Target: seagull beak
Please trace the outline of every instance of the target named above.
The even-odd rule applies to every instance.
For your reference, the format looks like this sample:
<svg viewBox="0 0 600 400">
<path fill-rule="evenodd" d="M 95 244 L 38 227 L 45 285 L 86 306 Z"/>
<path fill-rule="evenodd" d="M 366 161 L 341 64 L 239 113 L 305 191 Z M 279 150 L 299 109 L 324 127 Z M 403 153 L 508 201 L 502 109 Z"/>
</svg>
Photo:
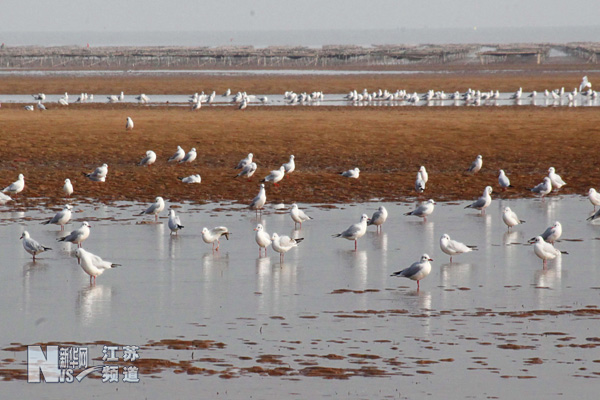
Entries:
<svg viewBox="0 0 600 400">
<path fill-rule="evenodd" d="M 254 231 L 258 231 L 258 229 L 256 228 L 254 228 Z"/>
<path fill-rule="evenodd" d="M 429 258 L 428 261 L 435 261 L 433 259 Z"/>
<path fill-rule="evenodd" d="M 22 234 L 21 237 L 18 239 L 23 239 L 24 236 Z"/>
</svg>

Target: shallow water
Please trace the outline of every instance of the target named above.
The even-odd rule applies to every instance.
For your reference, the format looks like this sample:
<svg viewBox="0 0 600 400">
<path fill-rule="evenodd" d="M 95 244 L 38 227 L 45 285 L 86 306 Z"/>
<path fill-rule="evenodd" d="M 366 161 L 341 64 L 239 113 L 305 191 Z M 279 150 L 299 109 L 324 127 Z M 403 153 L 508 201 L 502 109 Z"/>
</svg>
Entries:
<svg viewBox="0 0 600 400">
<path fill-rule="evenodd" d="M 151 217 L 135 217 L 145 204 L 76 205 L 76 221 L 66 226 L 68 232 L 87 219 L 93 231 L 84 248 L 122 266 L 104 273 L 93 287 L 72 256 L 74 246 L 56 242 L 58 227 L 38 224 L 56 211 L 35 209 L 20 213 L 3 206 L 0 213 L 1 294 L 3 301 L 0 337 L 2 369 L 25 370 L 26 353 L 15 344 L 59 342 L 91 343 L 97 341 L 142 346 L 139 360 L 157 358 L 178 362 L 192 360 L 191 365 L 209 370 L 194 372 L 180 366 L 140 373 L 140 384 L 104 383 L 96 379 L 73 384 L 37 385 L 20 382 L 3 385 L 3 392 L 14 398 L 25 390 L 40 399 L 93 393 L 97 398 L 168 396 L 176 389 L 182 396 L 197 394 L 200 382 L 202 393 L 229 398 L 297 398 L 322 397 L 365 398 L 433 396 L 514 398 L 530 396 L 588 398 L 596 391 L 600 368 L 597 355 L 600 283 L 597 261 L 600 250 L 600 226 L 584 221 L 593 209 L 587 198 L 569 196 L 538 200 L 498 200 L 497 195 L 484 216 L 463 207 L 470 202 L 438 204 L 428 221 L 402 215 L 415 205 L 406 203 L 386 204 L 390 216 L 379 236 L 372 226 L 353 252 L 353 242 L 330 237 L 379 207 L 377 202 L 329 207 L 305 206 L 312 219 L 296 232 L 288 213 L 270 208 L 260 220 L 268 231 L 305 238 L 299 247 L 286 254 L 283 265 L 269 247 L 268 257 L 259 258 L 253 230 L 258 220 L 238 204 L 177 205 L 184 227 L 178 237 L 171 237 L 164 217 L 155 225 Z M 563 237 L 555 246 L 570 253 L 548 263 L 546 271 L 527 241 L 557 220 L 563 224 Z M 414 282 L 388 276 L 417 260 L 424 251 L 434 259 L 432 273 L 422 281 L 419 293 Z M 217 253 L 201 240 L 201 228 L 225 225 L 234 233 Z M 478 251 L 454 257 L 452 265 L 437 243 L 442 234 L 478 247 Z M 33 263 L 17 239 L 25 228 L 40 243 L 54 248 Z M 224 345 L 206 348 L 170 349 L 164 340 L 212 340 Z M 501 219 L 501 210 L 508 205 L 527 223 L 508 233 Z M 95 364 L 101 364 L 102 345 L 89 346 Z M 338 368 L 335 380 L 323 379 L 321 367 Z"/>
</svg>

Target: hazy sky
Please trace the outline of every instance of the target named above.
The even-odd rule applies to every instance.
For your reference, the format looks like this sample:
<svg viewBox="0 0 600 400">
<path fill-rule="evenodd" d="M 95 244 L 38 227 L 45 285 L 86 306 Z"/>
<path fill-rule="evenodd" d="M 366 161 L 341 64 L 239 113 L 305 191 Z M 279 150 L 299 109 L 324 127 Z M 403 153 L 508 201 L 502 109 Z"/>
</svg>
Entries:
<svg viewBox="0 0 600 400">
<path fill-rule="evenodd" d="M 353 30 L 410 28 L 537 27 L 594 26 L 600 24 L 600 4 L 599 0 L 409 0 L 221 0 L 0 0 L 0 31 L 177 31 L 272 30 L 335 29 Z"/>
</svg>

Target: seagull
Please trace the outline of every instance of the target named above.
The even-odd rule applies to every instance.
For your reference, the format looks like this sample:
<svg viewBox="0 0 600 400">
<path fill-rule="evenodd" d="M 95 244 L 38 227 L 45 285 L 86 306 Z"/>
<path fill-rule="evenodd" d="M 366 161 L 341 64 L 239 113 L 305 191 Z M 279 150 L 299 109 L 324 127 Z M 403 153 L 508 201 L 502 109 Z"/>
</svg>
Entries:
<svg viewBox="0 0 600 400">
<path fill-rule="evenodd" d="M 401 277 L 405 277 L 409 279 L 417 281 L 417 291 L 420 290 L 420 280 L 424 278 L 430 274 L 431 270 L 431 266 L 430 261 L 434 261 L 427 254 L 423 254 L 420 259 L 420 261 L 415 262 L 409 267 L 400 271 L 394 272 L 391 276 Z"/>
<path fill-rule="evenodd" d="M 258 224 L 254 229 L 255 233 L 256 231 L 255 238 L 257 245 L 258 243 L 259 249 L 259 259 L 261 256 L 261 249 L 264 248 L 265 250 L 265 258 L 267 254 L 267 248 L 272 242 L 270 235 L 265 231 L 263 226 L 262 224 Z"/>
<path fill-rule="evenodd" d="M 273 250 L 280 253 L 280 263 L 283 263 L 285 253 L 298 245 L 304 239 L 302 238 L 293 239 L 288 236 L 284 235 L 280 237 L 277 233 L 273 233 L 272 238 L 271 236 L 272 246 Z"/>
<path fill-rule="evenodd" d="M 100 257 L 96 255 L 81 248 L 78 248 L 75 253 L 76 258 L 78 259 L 84 272 L 90 276 L 90 284 L 96 282 L 96 277 L 102 274 L 105 270 L 114 268 L 121 265 L 105 261 Z"/>
<path fill-rule="evenodd" d="M 90 227 L 89 223 L 84 221 L 81 226 L 81 227 L 71 232 L 66 236 L 56 240 L 63 242 L 70 242 L 78 245 L 78 247 L 81 247 L 81 243 L 89 237 L 90 233 Z"/>
<path fill-rule="evenodd" d="M 149 166 L 156 162 L 157 156 L 155 152 L 151 150 L 147 150 L 146 153 L 145 157 L 140 161 L 139 166 Z"/>
<path fill-rule="evenodd" d="M 599 206 L 600 204 L 600 195 L 594 188 L 590 188 L 588 193 L 588 197 L 590 201 L 594 206 L 594 211 L 596 211 L 596 206 Z"/>
<path fill-rule="evenodd" d="M 102 166 L 96 168 L 93 172 L 88 174 L 84 173 L 82 174 L 85 176 L 89 178 L 90 180 L 98 182 L 105 182 L 106 177 L 108 172 L 108 166 L 105 162 Z"/>
<path fill-rule="evenodd" d="M 212 243 L 213 250 L 219 251 L 220 242 L 219 240 L 221 236 L 225 236 L 228 241 L 231 233 L 225 226 L 219 226 L 209 230 L 205 226 L 202 231 L 202 238 L 205 243 Z M 215 240 L 217 242 L 217 246 L 215 250 L 214 244 Z"/>
<path fill-rule="evenodd" d="M 23 107 L 25 108 L 24 109 L 28 111 L 34 111 L 34 106 L 32 105 L 27 105 Z"/>
<path fill-rule="evenodd" d="M 555 168 L 551 166 L 548 170 L 549 175 L 548 176 L 550 179 L 553 187 L 557 190 L 559 189 L 566 184 L 563 180 L 559 175 L 555 173 Z"/>
<path fill-rule="evenodd" d="M 522 89 L 521 87 L 512 95 L 511 95 L 510 99 L 520 100 L 522 93 Z"/>
<path fill-rule="evenodd" d="M 552 244 L 559 239 L 562 235 L 562 226 L 560 222 L 556 221 L 553 225 L 549 227 L 540 235 L 543 239 L 543 240 L 548 242 Z M 529 240 L 534 242 L 535 237 Z"/>
<path fill-rule="evenodd" d="M 10 201 L 12 201 L 12 199 L 11 197 L 4 194 L 5 193 L 0 192 L 0 205 L 3 205 Z"/>
<path fill-rule="evenodd" d="M 240 161 L 234 169 L 242 169 L 247 165 L 252 163 L 253 159 L 253 153 L 249 153 L 246 158 L 245 158 L 241 160 Z"/>
<path fill-rule="evenodd" d="M 377 211 L 375 211 L 371 218 L 367 221 L 368 226 L 372 225 L 376 226 L 377 231 L 378 233 L 382 229 L 382 225 L 386 222 L 388 216 L 388 212 L 384 206 L 380 206 Z"/>
<path fill-rule="evenodd" d="M 466 208 L 472 208 L 476 209 L 481 210 L 481 214 L 485 214 L 485 208 L 486 208 L 490 205 L 492 200 L 491 196 L 490 196 L 493 190 L 491 186 L 486 186 L 481 197 L 480 197 L 475 201 L 471 204 L 465 207 Z"/>
<path fill-rule="evenodd" d="M 32 239 L 27 231 L 24 231 L 20 238 L 24 241 L 22 243 L 24 248 L 27 252 L 33 256 L 33 261 L 35 261 L 36 255 L 41 253 L 52 249 L 39 244 L 36 240 Z"/>
<path fill-rule="evenodd" d="M 414 210 L 404 214 L 405 215 L 411 215 L 420 217 L 424 218 L 424 221 L 426 221 L 428 216 L 434 211 L 434 205 L 436 204 L 434 200 L 432 199 L 422 203 Z"/>
<path fill-rule="evenodd" d="M 284 178 L 285 172 L 285 168 L 283 165 L 277 170 L 272 170 L 269 175 L 264 178 L 261 182 L 272 182 L 275 186 L 279 186 L 278 183 L 280 181 Z"/>
<path fill-rule="evenodd" d="M 32 95 L 34 99 L 40 101 L 44 101 L 46 97 L 44 93 L 40 93 Z"/>
<path fill-rule="evenodd" d="M 476 246 L 464 245 L 466 244 L 451 239 L 448 234 L 443 234 L 440 239 L 440 247 L 443 252 L 450 256 L 450 263 L 452 263 L 452 256 L 454 255 L 471 252 L 471 251 L 476 250 Z"/>
<path fill-rule="evenodd" d="M 179 163 L 189 163 L 193 162 L 196 158 L 197 157 L 197 153 L 195 148 L 192 148 L 185 156 L 182 160 L 179 161 Z"/>
<path fill-rule="evenodd" d="M 259 192 L 255 198 L 252 201 L 249 206 L 249 208 L 257 211 L 257 212 L 263 208 L 266 202 L 266 198 L 265 185 L 261 183 L 260 187 Z"/>
<path fill-rule="evenodd" d="M 228 88 L 222 96 L 225 97 L 227 97 L 231 95 L 231 90 Z"/>
<path fill-rule="evenodd" d="M 352 225 L 344 231 L 338 234 L 332 235 L 334 237 L 344 238 L 348 240 L 354 240 L 355 244 L 355 252 L 357 249 L 357 240 L 363 236 L 366 233 L 367 227 L 368 216 L 366 214 L 362 214 L 360 222 L 356 223 Z"/>
<path fill-rule="evenodd" d="M 294 155 L 290 155 L 290 158 L 288 162 L 282 165 L 282 168 L 283 166 L 285 170 L 285 174 L 289 174 L 293 172 L 294 172 L 295 168 L 295 163 L 294 159 L 295 157 Z M 289 175 L 287 176 L 289 179 Z"/>
<path fill-rule="evenodd" d="M 164 209 L 165 205 L 165 203 L 162 197 L 159 196 L 155 198 L 155 202 L 151 205 L 144 211 L 137 215 L 142 215 L 146 214 L 149 215 L 153 214 L 155 217 L 155 221 L 158 221 L 158 214 Z"/>
<path fill-rule="evenodd" d="M 550 193 L 552 190 L 552 183 L 550 178 L 548 177 L 544 177 L 543 182 L 530 189 L 532 192 L 540 194 L 542 198 L 546 195 Z"/>
<path fill-rule="evenodd" d="M 478 155 L 471 165 L 466 171 L 474 174 L 478 172 L 482 167 L 482 163 L 483 163 L 482 159 L 482 155 Z"/>
<path fill-rule="evenodd" d="M 358 179 L 359 177 L 360 172 L 359 168 L 355 168 L 339 173 L 344 177 Z"/>
<path fill-rule="evenodd" d="M 3 193 L 7 193 L 15 195 L 19 193 L 24 189 L 25 185 L 24 175 L 23 174 L 19 174 L 18 176 L 18 180 L 12 183 L 8 186 L 3 189 L 2 191 Z"/>
<path fill-rule="evenodd" d="M 235 178 L 239 177 L 244 176 L 248 179 L 254 174 L 257 168 L 257 167 L 256 163 L 252 162 L 252 163 L 247 164 L 243 167 L 242 171 L 235 176 L 233 177 Z"/>
<path fill-rule="evenodd" d="M 192 111 L 195 111 L 201 109 L 201 102 L 199 101 L 197 101 L 192 104 Z"/>
<path fill-rule="evenodd" d="M 425 183 L 425 185 L 428 181 L 428 174 L 426 170 L 425 166 L 421 166 L 419 170 L 420 173 L 422 178 Z"/>
<path fill-rule="evenodd" d="M 243 110 L 247 108 L 248 103 L 247 99 L 244 98 L 240 104 L 238 108 L 239 110 Z"/>
<path fill-rule="evenodd" d="M 170 208 L 169 213 L 168 226 L 170 230 L 170 234 L 171 236 L 174 232 L 176 236 L 178 231 L 179 230 L 185 227 L 181 225 L 180 217 L 175 214 L 175 210 L 171 209 Z"/>
<path fill-rule="evenodd" d="M 196 175 L 192 175 L 185 177 L 178 177 L 178 179 L 182 181 L 184 183 L 190 183 L 188 184 L 197 183 L 201 183 L 201 178 L 200 174 L 194 174 Z"/>
<path fill-rule="evenodd" d="M 132 119 L 130 118 L 132 117 L 127 117 L 126 122 L 126 130 L 132 130 L 134 128 L 134 124 Z"/>
<path fill-rule="evenodd" d="M 72 206 L 68 204 L 63 207 L 63 209 L 57 213 L 56 213 L 54 217 L 42 223 L 43 225 L 52 224 L 60 225 L 62 232 L 64 229 L 64 225 L 70 221 L 72 214 L 71 209 L 72 211 Z"/>
<path fill-rule="evenodd" d="M 417 172 L 417 175 L 415 183 L 415 189 L 417 193 L 422 193 L 424 192 L 426 183 L 422 176 L 421 171 Z"/>
<path fill-rule="evenodd" d="M 68 101 L 69 100 L 63 97 L 61 97 L 58 101 L 59 104 L 64 106 L 68 106 L 69 105 Z"/>
<path fill-rule="evenodd" d="M 543 267 L 546 268 L 548 259 L 552 260 L 563 253 L 555 248 L 552 244 L 545 241 L 541 236 L 537 236 L 534 240 L 535 240 L 534 248 L 534 252 L 539 258 L 543 260 Z"/>
<path fill-rule="evenodd" d="M 499 184 L 502 188 L 503 191 L 510 187 L 510 188 L 515 187 L 510 184 L 510 180 L 509 179 L 506 175 L 504 171 L 505 170 L 500 169 L 499 172 L 498 180 Z"/>
<path fill-rule="evenodd" d="M 177 150 L 168 160 L 168 162 L 177 162 L 181 161 L 184 157 L 185 155 L 185 151 L 179 146 L 177 146 Z"/>
<path fill-rule="evenodd" d="M 519 224 L 525 223 L 527 221 L 521 220 L 520 220 L 516 213 L 509 208 L 511 207 L 505 207 L 504 211 L 502 215 L 503 222 L 507 225 L 509 231 L 511 229 L 510 228 L 515 226 Z"/>
<path fill-rule="evenodd" d="M 588 76 L 584 76 L 581 83 L 580 82 L 579 90 L 580 92 L 585 91 L 583 90 L 587 88 L 591 89 L 592 85 L 588 80 Z"/>
<path fill-rule="evenodd" d="M 307 215 L 303 211 L 299 209 L 297 204 L 293 203 L 290 211 L 290 215 L 292 219 L 295 223 L 294 229 L 299 222 L 300 226 L 300 230 L 302 227 L 302 222 L 309 221 L 307 220 L 313 219 L 313 218 Z"/>
<path fill-rule="evenodd" d="M 73 192 L 74 191 L 73 186 L 69 178 L 65 179 L 63 187 L 63 191 L 66 195 L 67 197 L 71 196 L 71 195 Z"/>
<path fill-rule="evenodd" d="M 140 103 L 144 104 L 148 103 L 150 99 L 149 98 L 146 94 L 143 93 L 138 96 L 134 98 L 140 102 Z"/>
</svg>

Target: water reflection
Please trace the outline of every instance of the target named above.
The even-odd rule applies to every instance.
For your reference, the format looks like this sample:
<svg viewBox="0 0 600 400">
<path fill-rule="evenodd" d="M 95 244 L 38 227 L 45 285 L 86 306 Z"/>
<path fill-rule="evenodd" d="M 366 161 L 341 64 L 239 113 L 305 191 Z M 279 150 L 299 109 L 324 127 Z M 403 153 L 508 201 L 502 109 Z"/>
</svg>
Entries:
<svg viewBox="0 0 600 400">
<path fill-rule="evenodd" d="M 110 303 L 112 295 L 112 289 L 110 286 L 102 285 L 91 285 L 85 287 L 78 292 L 76 303 L 76 315 L 84 326 L 88 326 L 93 324 L 96 318 L 101 318 L 103 319 L 110 318 Z"/>
<path fill-rule="evenodd" d="M 473 281 L 477 281 L 475 271 L 472 264 L 464 263 L 458 263 L 454 262 L 440 265 L 440 283 L 447 288 L 451 286 L 463 286 L 470 287 Z"/>
</svg>

